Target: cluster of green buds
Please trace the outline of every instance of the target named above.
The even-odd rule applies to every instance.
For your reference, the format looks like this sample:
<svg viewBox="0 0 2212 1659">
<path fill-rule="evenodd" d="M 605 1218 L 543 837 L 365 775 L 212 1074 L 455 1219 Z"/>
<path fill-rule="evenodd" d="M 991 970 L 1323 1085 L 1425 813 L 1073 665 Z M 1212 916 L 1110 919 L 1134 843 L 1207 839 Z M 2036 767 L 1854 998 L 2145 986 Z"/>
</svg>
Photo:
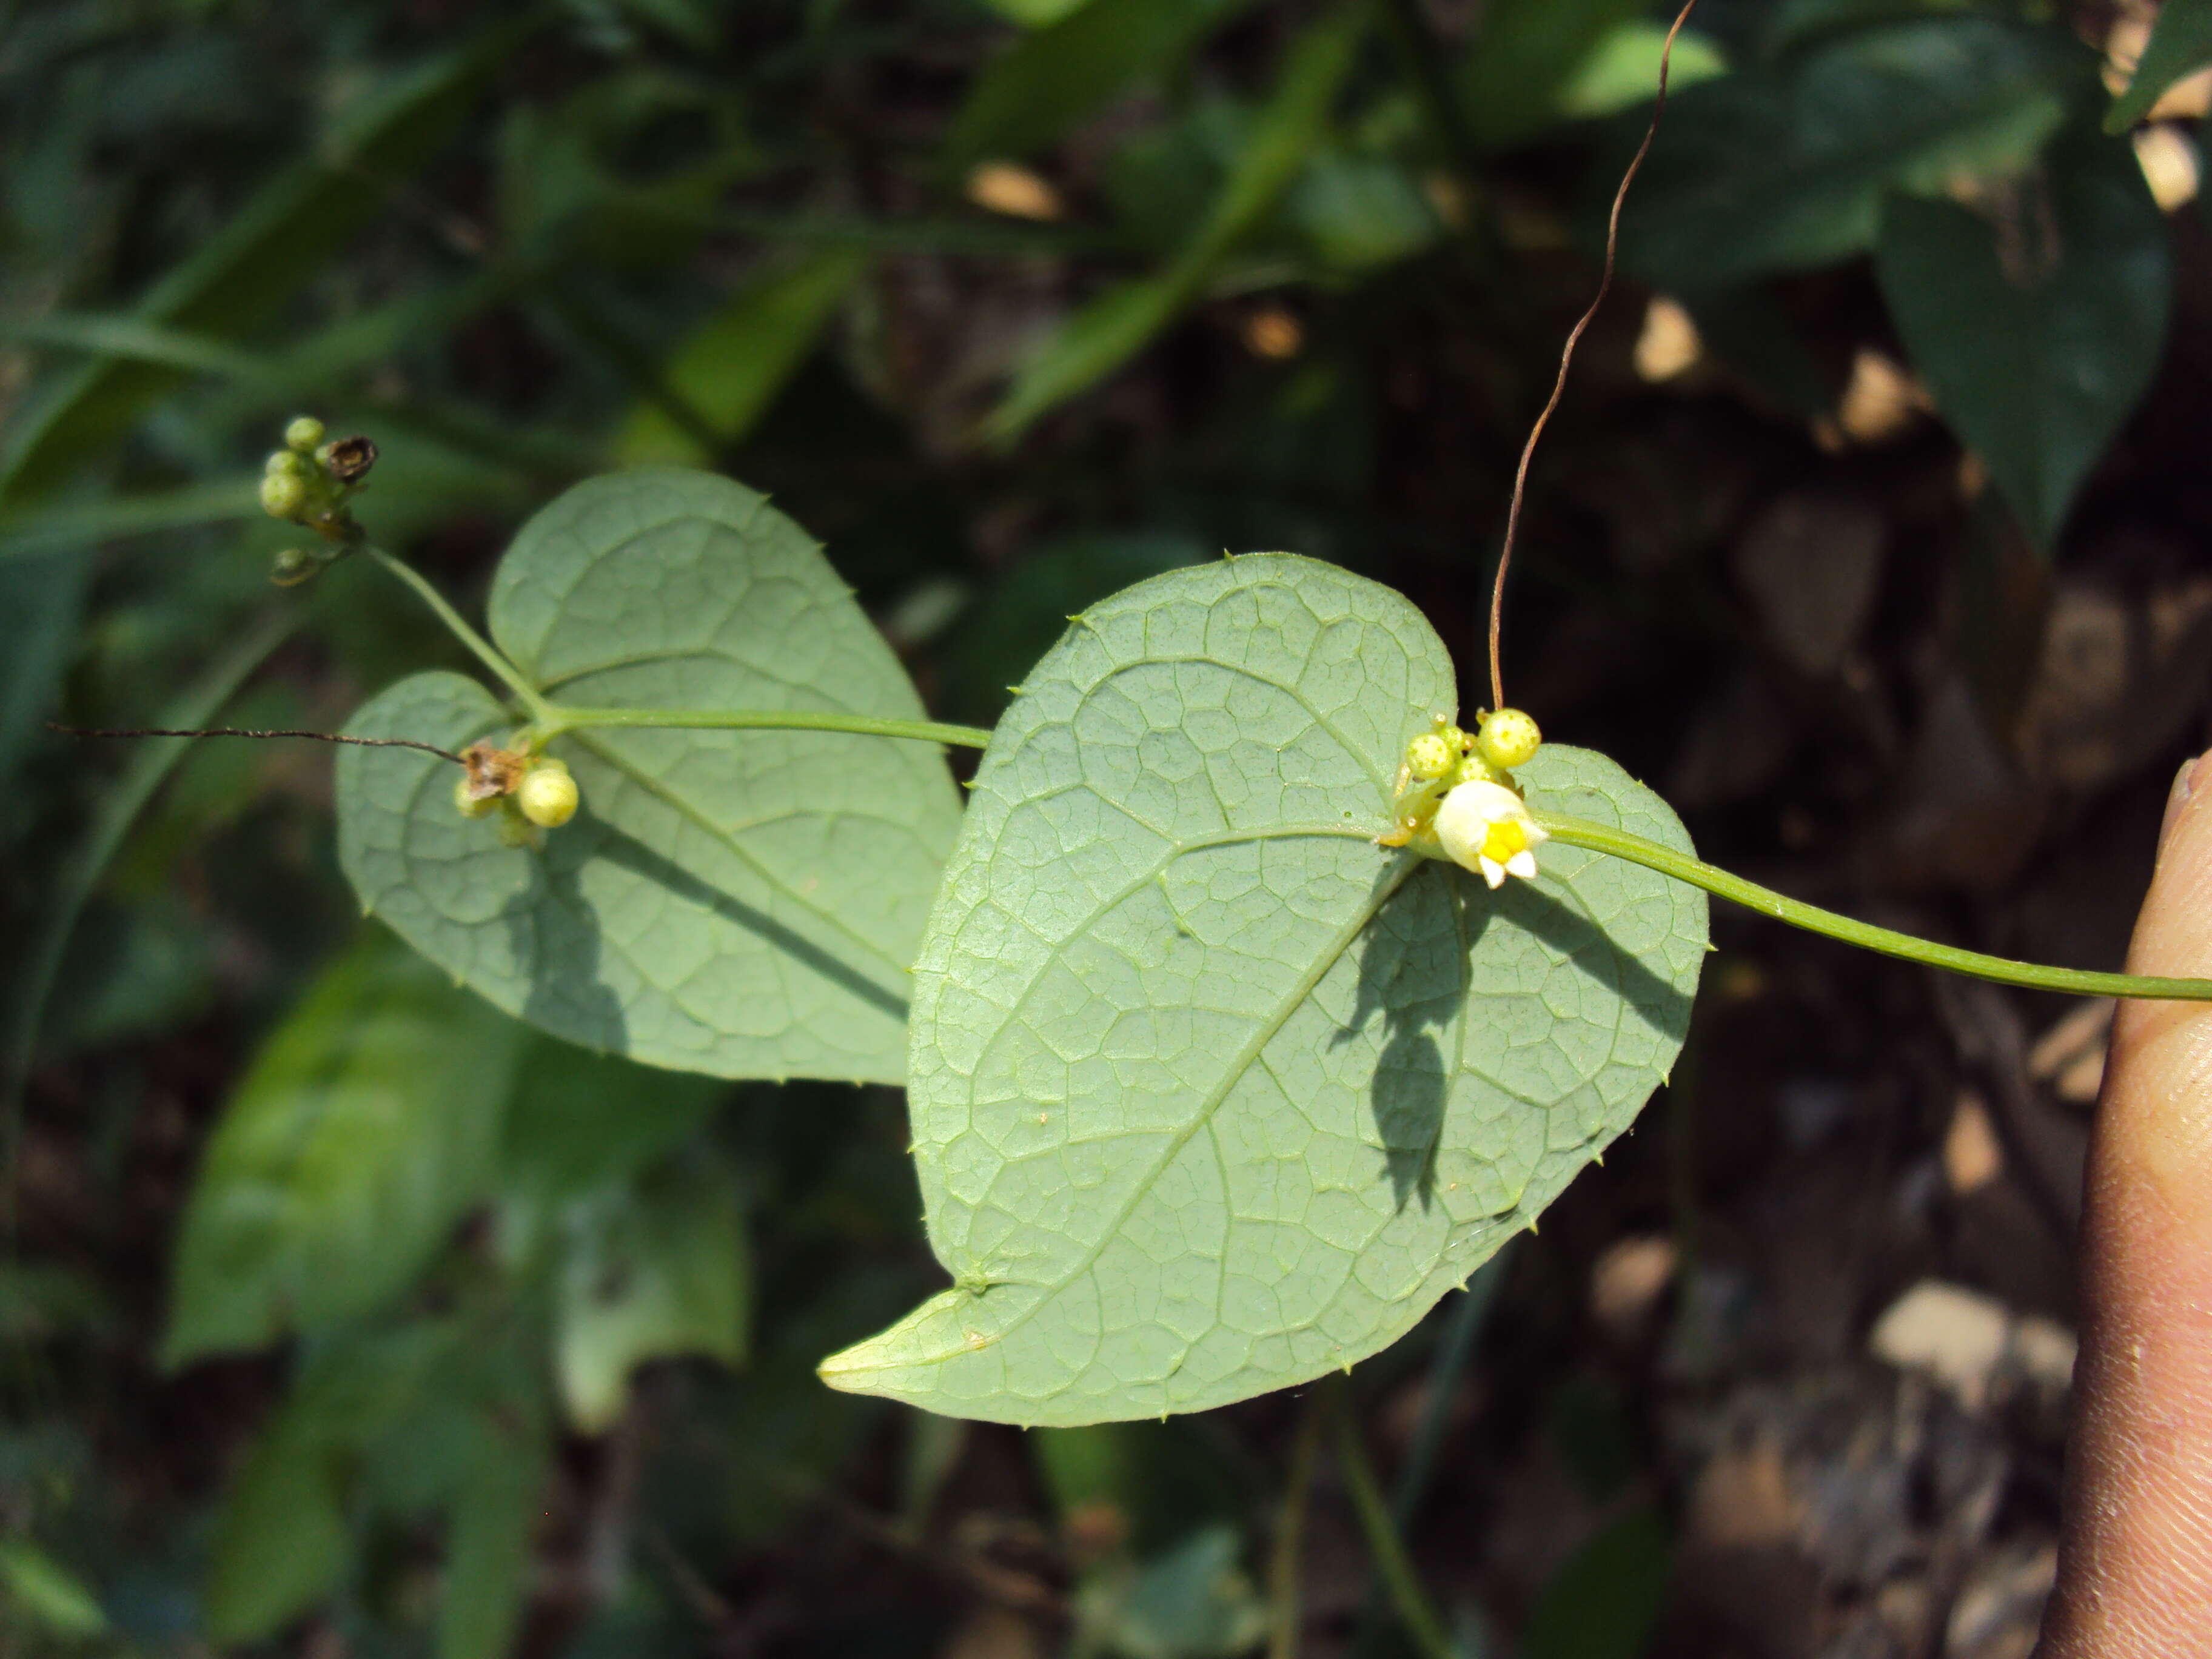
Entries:
<svg viewBox="0 0 2212 1659">
<path fill-rule="evenodd" d="M 521 745 L 509 750 L 479 742 L 461 752 L 465 774 L 455 785 L 454 803 L 461 816 L 475 820 L 498 813 L 500 839 L 508 846 L 538 845 L 544 830 L 560 828 L 573 817 L 580 805 L 580 792 L 566 763 Z"/>
<path fill-rule="evenodd" d="M 277 554 L 271 578 L 283 586 L 307 580 L 358 543 L 362 534 L 351 514 L 348 501 L 362 486 L 377 458 L 376 446 L 361 435 L 327 441 L 322 422 L 304 415 L 291 422 L 284 433 L 284 447 L 269 455 L 259 489 L 260 505 L 271 518 L 313 530 L 320 540 L 312 548 L 289 547 Z"/>
<path fill-rule="evenodd" d="M 1524 712 L 1510 708 L 1482 712 L 1472 733 L 1439 715 L 1433 730 L 1412 739 L 1395 783 L 1393 829 L 1377 840 L 1385 846 L 1410 846 L 1451 859 L 1498 888 L 1509 874 L 1528 878 L 1536 874 L 1534 848 L 1548 836 L 1530 815 L 1512 770 L 1534 758 L 1542 741 L 1536 722 Z"/>
</svg>

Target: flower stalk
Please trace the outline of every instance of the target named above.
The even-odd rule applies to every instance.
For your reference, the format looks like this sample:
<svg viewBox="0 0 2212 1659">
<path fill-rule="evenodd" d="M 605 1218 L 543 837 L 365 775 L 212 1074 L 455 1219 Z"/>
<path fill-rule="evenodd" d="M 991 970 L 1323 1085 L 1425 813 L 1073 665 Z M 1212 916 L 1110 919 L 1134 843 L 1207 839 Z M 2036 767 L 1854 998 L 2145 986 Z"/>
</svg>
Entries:
<svg viewBox="0 0 2212 1659">
<path fill-rule="evenodd" d="M 1691 856 L 1611 826 L 1539 811 L 1532 816 L 1554 842 L 1625 859 L 1790 924 L 1871 951 L 1994 982 L 2065 994 L 2192 1001 L 2212 1001 L 2212 980 L 2142 975 L 2074 969 L 2025 963 L 1941 944 L 1839 915 L 1784 895 Z"/>
</svg>

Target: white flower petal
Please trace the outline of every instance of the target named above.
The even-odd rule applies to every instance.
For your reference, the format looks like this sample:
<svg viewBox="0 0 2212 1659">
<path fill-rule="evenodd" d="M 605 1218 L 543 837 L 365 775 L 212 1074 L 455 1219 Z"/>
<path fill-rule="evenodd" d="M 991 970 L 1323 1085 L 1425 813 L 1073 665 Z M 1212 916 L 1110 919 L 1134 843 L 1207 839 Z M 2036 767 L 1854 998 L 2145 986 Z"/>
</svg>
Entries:
<svg viewBox="0 0 2212 1659">
<path fill-rule="evenodd" d="M 1526 817 L 1526 807 L 1512 791 L 1495 783 L 1477 781 L 1461 784 L 1449 790 L 1434 817 L 1434 830 L 1447 854 L 1467 869 L 1475 870 L 1480 849 L 1491 826 L 1500 819 Z"/>
<path fill-rule="evenodd" d="M 1497 783 L 1480 781 L 1461 784 L 1449 792 L 1436 815 L 1433 830 L 1445 853 L 1463 867 L 1480 873 L 1492 890 L 1501 886 L 1507 873 L 1530 879 L 1538 872 L 1532 849 L 1549 837 L 1531 817 L 1523 800 L 1510 789 Z M 1486 853 L 1493 827 L 1504 822 L 1517 825 L 1524 845 L 1502 864 Z"/>
</svg>

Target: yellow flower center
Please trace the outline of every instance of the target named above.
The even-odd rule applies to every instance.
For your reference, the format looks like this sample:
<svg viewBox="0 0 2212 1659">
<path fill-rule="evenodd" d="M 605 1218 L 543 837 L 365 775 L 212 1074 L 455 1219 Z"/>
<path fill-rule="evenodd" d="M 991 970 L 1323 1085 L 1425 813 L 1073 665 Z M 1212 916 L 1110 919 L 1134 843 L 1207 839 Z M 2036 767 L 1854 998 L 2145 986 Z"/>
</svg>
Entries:
<svg viewBox="0 0 2212 1659">
<path fill-rule="evenodd" d="M 1488 827 L 1480 850 L 1482 855 L 1502 866 L 1521 853 L 1528 850 L 1531 844 L 1519 819 L 1507 818 L 1496 821 Z"/>
</svg>

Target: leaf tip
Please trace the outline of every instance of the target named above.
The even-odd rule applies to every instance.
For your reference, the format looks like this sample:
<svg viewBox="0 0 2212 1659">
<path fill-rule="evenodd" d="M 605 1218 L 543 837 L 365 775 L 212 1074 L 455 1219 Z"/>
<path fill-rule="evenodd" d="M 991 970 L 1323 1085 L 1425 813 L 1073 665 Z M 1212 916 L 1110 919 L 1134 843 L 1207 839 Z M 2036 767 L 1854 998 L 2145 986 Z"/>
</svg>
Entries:
<svg viewBox="0 0 2212 1659">
<path fill-rule="evenodd" d="M 817 1364 L 816 1372 L 817 1378 L 830 1388 L 848 1393 L 870 1393 L 868 1376 L 874 1370 L 866 1352 L 878 1338 L 830 1354 Z"/>
</svg>

